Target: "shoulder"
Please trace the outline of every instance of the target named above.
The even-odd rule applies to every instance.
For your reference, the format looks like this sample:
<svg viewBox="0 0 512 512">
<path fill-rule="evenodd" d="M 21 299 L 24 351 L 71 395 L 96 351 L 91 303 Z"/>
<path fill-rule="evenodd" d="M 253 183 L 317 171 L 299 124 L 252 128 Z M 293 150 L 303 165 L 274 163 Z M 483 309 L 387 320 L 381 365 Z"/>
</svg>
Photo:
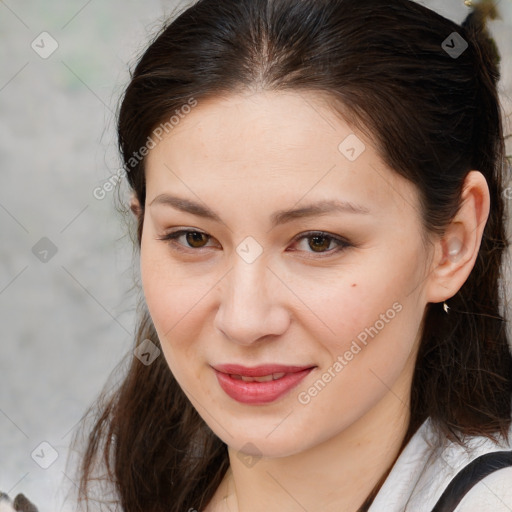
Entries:
<svg viewBox="0 0 512 512">
<path fill-rule="evenodd" d="M 439 480 L 438 493 L 440 489 L 446 493 L 462 496 L 460 503 L 454 510 L 458 512 L 510 512 L 512 508 L 512 453 L 511 438 L 509 432 L 509 440 L 503 439 L 496 443 L 485 437 L 473 437 L 463 446 L 450 443 L 439 458 L 433 465 L 436 471 L 447 465 L 450 469 L 447 473 L 446 478 Z M 450 489 L 452 481 L 455 487 Z M 467 489 L 468 481 L 471 486 Z"/>
<path fill-rule="evenodd" d="M 459 512 L 510 512 L 512 508 L 512 458 L 511 431 L 508 438 L 495 442 L 486 437 L 478 436 L 470 438 L 463 445 L 447 442 L 431 463 L 426 473 L 430 473 L 431 490 L 436 497 L 436 501 L 443 495 L 463 496 L 454 511 Z M 467 490 L 468 482 L 471 484 Z"/>
<path fill-rule="evenodd" d="M 487 438 L 478 436 L 469 438 L 462 444 L 452 442 L 437 433 L 428 419 L 411 439 L 398 458 L 370 508 L 370 512 L 430 512 L 445 493 L 450 485 L 463 470 L 483 456 L 497 452 L 512 450 L 512 429 L 507 440 L 503 439 L 496 443 Z M 484 471 L 485 477 L 471 487 L 454 510 L 458 512 L 512 512 L 512 466 L 506 466 L 489 474 Z M 487 463 L 496 464 L 494 457 L 484 457 Z M 452 497 L 461 490 L 454 489 Z"/>
<path fill-rule="evenodd" d="M 512 466 L 495 471 L 483 479 L 474 486 L 465 496 L 461 501 L 454 512 L 510 512 L 512 509 Z"/>
</svg>

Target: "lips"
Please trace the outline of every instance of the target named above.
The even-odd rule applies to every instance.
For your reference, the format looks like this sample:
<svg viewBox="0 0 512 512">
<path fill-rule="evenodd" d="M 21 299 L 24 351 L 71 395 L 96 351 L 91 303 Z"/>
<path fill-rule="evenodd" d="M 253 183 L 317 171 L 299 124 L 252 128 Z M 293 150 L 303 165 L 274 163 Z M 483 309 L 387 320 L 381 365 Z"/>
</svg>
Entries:
<svg viewBox="0 0 512 512">
<path fill-rule="evenodd" d="M 242 403 L 257 404 L 267 403 L 275 400 L 288 392 L 300 382 L 315 367 L 310 365 L 304 366 L 298 366 L 270 364 L 253 367 L 231 364 L 215 365 L 214 369 L 220 386 L 228 396 Z"/>
</svg>

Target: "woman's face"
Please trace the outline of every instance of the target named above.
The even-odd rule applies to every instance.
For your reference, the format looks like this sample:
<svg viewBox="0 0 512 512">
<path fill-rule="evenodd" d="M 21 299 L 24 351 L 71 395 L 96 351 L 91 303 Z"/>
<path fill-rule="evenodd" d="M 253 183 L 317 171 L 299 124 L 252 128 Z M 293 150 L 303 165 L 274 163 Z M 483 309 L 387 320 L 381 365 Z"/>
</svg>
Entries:
<svg viewBox="0 0 512 512">
<path fill-rule="evenodd" d="M 295 454 L 361 425 L 371 417 L 390 418 L 406 410 L 421 322 L 428 299 L 429 252 L 423 245 L 416 188 L 385 166 L 371 141 L 342 121 L 313 93 L 265 93 L 199 101 L 149 153 L 146 164 L 147 189 L 141 249 L 141 277 L 147 305 L 171 371 L 206 423 L 230 447 L 271 457 Z M 282 365 L 296 368 L 266 367 L 256 374 L 274 374 L 254 383 L 229 374 L 250 374 L 250 370 L 225 368 L 218 372 L 219 365 L 241 365 L 249 369 L 263 365 Z M 189 231 L 169 240 L 161 239 L 180 230 Z"/>
</svg>

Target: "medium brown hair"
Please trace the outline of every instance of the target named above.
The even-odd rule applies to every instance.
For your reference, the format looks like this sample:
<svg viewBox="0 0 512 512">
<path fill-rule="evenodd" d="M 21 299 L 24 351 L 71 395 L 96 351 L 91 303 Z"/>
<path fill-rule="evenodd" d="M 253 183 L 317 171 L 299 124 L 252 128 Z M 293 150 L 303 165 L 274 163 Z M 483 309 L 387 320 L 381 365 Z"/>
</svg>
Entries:
<svg viewBox="0 0 512 512">
<path fill-rule="evenodd" d="M 500 307 L 500 292 L 503 296 L 502 258 L 508 245 L 505 232 L 506 213 L 502 192 L 507 166 L 497 85 L 499 78 L 499 55 L 486 29 L 484 7 L 475 8 L 461 26 L 410 0 L 395 0 L 199 0 L 171 21 L 167 21 L 138 61 L 122 99 L 118 120 L 118 138 L 129 184 L 141 206 L 138 218 L 136 252 L 140 249 L 146 192 L 144 159 L 133 159 L 156 127 L 165 122 L 192 97 L 197 101 L 250 89 L 299 91 L 306 90 L 329 95 L 334 110 L 372 136 L 380 155 L 390 167 L 417 187 L 425 233 L 442 234 L 461 206 L 461 190 L 468 171 L 478 169 L 486 178 L 490 194 L 490 212 L 473 270 L 457 294 L 449 300 L 450 314 L 446 315 L 440 304 L 428 303 L 412 386 L 410 425 L 403 446 L 428 416 L 441 434 L 462 443 L 465 435 L 506 436 L 511 423 L 512 365 L 504 312 Z M 121 382 L 104 391 L 87 413 L 93 416 L 80 466 L 80 501 L 109 508 L 105 495 L 93 497 L 89 487 L 96 478 L 113 490 L 112 508 L 129 512 L 182 512 L 193 508 L 200 511 L 210 502 L 229 465 L 227 448 L 201 418 L 173 376 L 163 356 L 145 366 L 130 352 Z M 161 346 L 143 299 L 139 303 L 135 347 L 147 339 Z M 456 31 L 469 45 L 457 58 L 448 54 L 442 43 Z M 378 489 L 374 490 L 361 510 L 366 509 Z M 93 473 L 102 466 L 105 474 Z"/>
</svg>

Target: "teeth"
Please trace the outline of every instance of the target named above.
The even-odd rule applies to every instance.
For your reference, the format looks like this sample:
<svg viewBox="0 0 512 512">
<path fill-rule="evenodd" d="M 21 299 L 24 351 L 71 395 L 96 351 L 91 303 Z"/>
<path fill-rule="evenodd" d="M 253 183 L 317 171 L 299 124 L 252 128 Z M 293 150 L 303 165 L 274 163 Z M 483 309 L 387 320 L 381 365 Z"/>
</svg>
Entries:
<svg viewBox="0 0 512 512">
<path fill-rule="evenodd" d="M 273 380 L 273 377 L 271 373 L 270 375 L 257 377 L 252 377 L 242 376 L 242 380 L 246 382 L 255 382 L 253 381 L 260 382 L 265 382 Z"/>
<path fill-rule="evenodd" d="M 230 374 L 230 377 L 237 380 L 242 380 L 246 382 L 267 382 L 272 380 L 276 380 L 281 378 L 286 374 L 283 372 L 281 373 L 276 373 L 264 376 L 257 377 L 239 376 L 241 375 Z"/>
</svg>

